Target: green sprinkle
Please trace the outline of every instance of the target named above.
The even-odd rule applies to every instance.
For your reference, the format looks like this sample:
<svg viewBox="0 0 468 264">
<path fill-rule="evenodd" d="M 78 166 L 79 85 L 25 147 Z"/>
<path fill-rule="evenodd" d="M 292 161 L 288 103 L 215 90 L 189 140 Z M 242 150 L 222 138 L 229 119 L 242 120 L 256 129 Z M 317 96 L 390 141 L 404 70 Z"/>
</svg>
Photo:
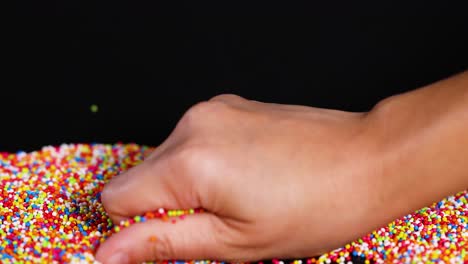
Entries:
<svg viewBox="0 0 468 264">
<path fill-rule="evenodd" d="M 96 104 L 92 104 L 90 107 L 90 111 L 93 113 L 97 113 L 99 109 L 97 105 Z"/>
</svg>

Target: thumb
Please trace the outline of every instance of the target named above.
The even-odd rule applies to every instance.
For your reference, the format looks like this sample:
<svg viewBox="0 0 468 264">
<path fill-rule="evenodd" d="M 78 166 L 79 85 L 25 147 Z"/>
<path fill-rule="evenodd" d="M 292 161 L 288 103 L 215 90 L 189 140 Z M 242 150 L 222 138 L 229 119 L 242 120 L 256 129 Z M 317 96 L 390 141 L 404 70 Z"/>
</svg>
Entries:
<svg viewBox="0 0 468 264">
<path fill-rule="evenodd" d="M 172 260 L 177 259 L 181 260 L 200 259 L 216 259 L 224 256 L 227 251 L 225 245 L 219 241 L 215 226 L 219 224 L 223 224 L 219 218 L 212 214 L 206 213 L 199 213 L 201 214 L 189 215 L 183 220 L 179 220 L 175 223 L 168 221 L 165 222 L 160 219 L 154 219 L 132 225 L 113 235 L 99 247 L 96 256 L 97 260 L 105 264 L 110 263 L 116 264 L 131 263 L 141 263 L 147 261 L 153 261 Z"/>
</svg>

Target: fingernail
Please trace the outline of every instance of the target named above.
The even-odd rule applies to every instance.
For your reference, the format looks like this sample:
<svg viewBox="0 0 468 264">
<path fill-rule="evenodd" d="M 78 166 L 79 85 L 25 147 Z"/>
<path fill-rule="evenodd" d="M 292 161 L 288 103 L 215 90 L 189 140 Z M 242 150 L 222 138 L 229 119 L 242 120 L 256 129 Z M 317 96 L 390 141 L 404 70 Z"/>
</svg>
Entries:
<svg viewBox="0 0 468 264">
<path fill-rule="evenodd" d="M 111 255 L 107 261 L 104 263 L 117 264 L 128 264 L 129 262 L 129 260 L 128 255 L 122 252 L 116 252 L 115 254 Z"/>
</svg>

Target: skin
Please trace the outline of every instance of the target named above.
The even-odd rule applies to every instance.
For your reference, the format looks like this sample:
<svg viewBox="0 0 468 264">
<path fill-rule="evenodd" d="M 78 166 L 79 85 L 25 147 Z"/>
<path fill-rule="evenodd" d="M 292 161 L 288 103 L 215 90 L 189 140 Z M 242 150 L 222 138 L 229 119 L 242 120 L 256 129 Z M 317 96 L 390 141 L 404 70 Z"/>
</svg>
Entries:
<svg viewBox="0 0 468 264">
<path fill-rule="evenodd" d="M 102 263 L 139 263 L 143 261 L 177 259 L 206 259 L 230 261 L 252 261 L 274 258 L 299 258 L 320 254 L 341 246 L 397 218 L 468 187 L 468 71 L 461 74 L 414 91 L 390 97 L 379 103 L 369 112 L 355 113 L 302 106 L 264 103 L 245 99 L 234 95 L 221 95 L 196 105 L 187 111 L 167 140 L 141 164 L 111 180 L 102 192 L 103 205 L 114 222 L 160 208 L 175 209 L 204 208 L 206 213 L 188 216 L 185 220 L 173 224 L 159 220 L 153 220 L 133 225 L 114 235 L 101 245 L 96 256 Z M 151 241 L 154 235 L 158 241 Z"/>
</svg>

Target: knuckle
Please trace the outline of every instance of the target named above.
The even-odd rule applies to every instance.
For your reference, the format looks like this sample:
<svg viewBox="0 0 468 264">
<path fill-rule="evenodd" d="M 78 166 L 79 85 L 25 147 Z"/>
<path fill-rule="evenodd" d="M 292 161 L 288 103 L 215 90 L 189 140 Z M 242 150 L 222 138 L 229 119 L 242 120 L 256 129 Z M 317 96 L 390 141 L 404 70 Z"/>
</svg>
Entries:
<svg viewBox="0 0 468 264">
<path fill-rule="evenodd" d="M 180 121 L 181 124 L 187 126 L 187 125 L 196 124 L 199 120 L 203 113 L 207 107 L 207 103 L 208 102 L 204 101 L 196 104 L 189 108 L 182 117 Z"/>
<path fill-rule="evenodd" d="M 197 124 L 204 119 L 211 113 L 215 110 L 216 106 L 215 105 L 216 103 L 208 101 L 204 101 L 196 104 L 191 107 L 190 108 L 183 116 L 181 120 L 182 123 L 187 124 Z"/>
<path fill-rule="evenodd" d="M 210 99 L 210 101 L 239 101 L 246 100 L 242 97 L 234 94 L 222 94 L 215 96 Z"/>
<path fill-rule="evenodd" d="M 208 114 L 216 113 L 226 108 L 226 106 L 224 102 L 214 101 L 204 101 L 199 103 L 198 103 L 193 106 L 188 110 L 187 114 L 192 115 L 197 117 L 202 116 L 202 117 Z"/>
<path fill-rule="evenodd" d="M 204 101 L 196 104 L 191 107 L 183 116 L 180 121 L 180 125 L 185 128 L 191 128 L 198 127 L 204 124 L 209 121 L 207 120 L 219 119 L 223 120 L 223 117 L 227 115 L 231 109 L 229 105 L 222 101 Z"/>
<path fill-rule="evenodd" d="M 206 112 L 211 108 L 212 104 L 212 102 L 208 101 L 202 101 L 197 103 L 188 109 L 187 114 L 191 115 L 202 114 Z"/>
</svg>

